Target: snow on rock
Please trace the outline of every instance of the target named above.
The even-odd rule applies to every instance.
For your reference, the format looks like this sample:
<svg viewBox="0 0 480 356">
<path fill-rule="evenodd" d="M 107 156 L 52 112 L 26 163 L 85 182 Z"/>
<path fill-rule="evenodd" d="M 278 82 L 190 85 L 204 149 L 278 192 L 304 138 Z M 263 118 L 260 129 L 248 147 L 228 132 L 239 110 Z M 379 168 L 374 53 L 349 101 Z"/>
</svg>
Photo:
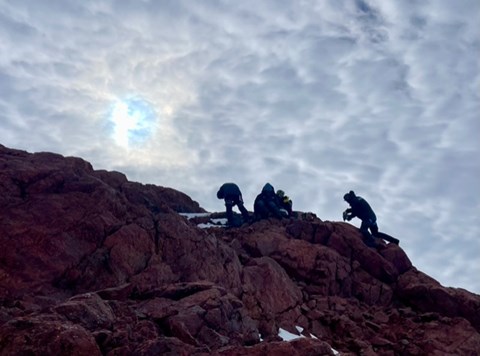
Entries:
<svg viewBox="0 0 480 356">
<path fill-rule="evenodd" d="M 179 213 L 179 215 L 183 216 L 190 220 L 191 219 L 201 217 L 208 217 L 212 214 L 210 213 Z"/>
</svg>

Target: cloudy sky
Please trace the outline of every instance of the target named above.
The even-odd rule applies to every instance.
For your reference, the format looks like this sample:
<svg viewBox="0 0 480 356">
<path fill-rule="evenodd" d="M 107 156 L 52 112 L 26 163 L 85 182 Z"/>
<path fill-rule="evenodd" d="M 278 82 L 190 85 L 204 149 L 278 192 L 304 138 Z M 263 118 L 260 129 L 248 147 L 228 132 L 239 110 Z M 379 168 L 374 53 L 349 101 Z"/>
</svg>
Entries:
<svg viewBox="0 0 480 356">
<path fill-rule="evenodd" d="M 345 0 L 282 0 L 202 1 L 158 0 L 0 0 L 0 144 L 31 152 L 46 151 L 85 158 L 97 169 L 120 170 L 131 180 L 171 187 L 185 192 L 209 211 L 224 210 L 223 203 L 214 196 L 222 182 L 233 181 L 240 186 L 248 209 L 253 210 L 253 200 L 266 182 L 286 191 L 297 210 L 315 212 L 322 220 L 340 220 L 346 205 L 342 196 L 351 189 L 368 200 L 377 214 L 380 230 L 399 238 L 415 266 L 447 286 L 461 287 L 480 294 L 480 183 L 480 2 L 476 0 Z"/>
</svg>

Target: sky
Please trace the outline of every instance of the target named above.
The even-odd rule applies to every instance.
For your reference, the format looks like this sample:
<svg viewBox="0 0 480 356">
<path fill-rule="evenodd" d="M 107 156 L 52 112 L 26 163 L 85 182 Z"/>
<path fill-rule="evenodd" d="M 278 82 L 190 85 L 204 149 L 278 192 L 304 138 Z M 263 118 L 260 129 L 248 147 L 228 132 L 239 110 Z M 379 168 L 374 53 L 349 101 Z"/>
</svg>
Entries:
<svg viewBox="0 0 480 356">
<path fill-rule="evenodd" d="M 321 220 L 339 221 L 347 206 L 342 197 L 351 189 L 368 201 L 376 213 L 380 230 L 397 238 L 415 266 L 445 286 L 458 287 L 480 294 L 480 182 L 480 0 L 318 0 L 206 1 L 169 0 L 0 0 L 0 143 L 8 147 L 33 152 L 45 151 L 84 158 L 96 168 L 124 172 L 129 180 L 174 188 L 189 195 L 208 211 L 223 211 L 223 201 L 216 199 L 217 190 L 225 181 L 239 184 L 247 209 L 253 210 L 253 200 L 267 181 L 293 199 L 294 210 L 314 212 Z M 359 219 L 349 222 L 359 227 Z"/>
</svg>

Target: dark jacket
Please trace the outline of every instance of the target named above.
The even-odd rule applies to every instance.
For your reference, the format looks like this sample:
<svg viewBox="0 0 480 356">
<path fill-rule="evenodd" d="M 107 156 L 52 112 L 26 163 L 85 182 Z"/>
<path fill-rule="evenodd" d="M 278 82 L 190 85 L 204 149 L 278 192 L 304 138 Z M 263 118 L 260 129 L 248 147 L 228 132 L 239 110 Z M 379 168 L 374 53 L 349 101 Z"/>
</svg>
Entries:
<svg viewBox="0 0 480 356">
<path fill-rule="evenodd" d="M 273 216 L 280 219 L 283 217 L 279 209 L 278 202 L 278 198 L 272 185 L 266 182 L 260 194 L 256 198 L 254 202 L 254 212 L 257 218 L 268 218 L 269 216 Z"/>
<path fill-rule="evenodd" d="M 217 193 L 217 198 L 220 199 L 225 199 L 235 197 L 241 197 L 241 192 L 238 186 L 234 183 L 224 183 L 220 188 L 218 192 Z"/>
<path fill-rule="evenodd" d="M 261 193 L 257 195 L 254 204 L 258 203 L 260 201 L 267 203 L 267 202 L 271 202 L 275 203 L 276 206 L 278 201 L 277 196 L 275 192 L 274 188 L 270 183 L 266 183 L 262 189 Z"/>
<path fill-rule="evenodd" d="M 347 213 L 349 213 L 350 218 L 357 217 L 362 220 L 371 220 L 372 222 L 376 222 L 376 216 L 373 210 L 370 206 L 366 200 L 359 196 L 356 196 L 354 192 L 351 191 L 345 195 L 344 199 L 350 204 L 351 208 L 347 209 Z"/>
</svg>

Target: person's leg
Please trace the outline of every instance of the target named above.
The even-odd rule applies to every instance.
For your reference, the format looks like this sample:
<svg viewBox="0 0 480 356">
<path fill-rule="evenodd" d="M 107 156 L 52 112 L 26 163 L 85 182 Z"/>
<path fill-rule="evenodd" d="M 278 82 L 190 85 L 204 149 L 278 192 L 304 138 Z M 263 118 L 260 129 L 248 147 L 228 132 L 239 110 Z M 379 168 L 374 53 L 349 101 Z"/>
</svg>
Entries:
<svg viewBox="0 0 480 356">
<path fill-rule="evenodd" d="M 268 201 L 267 206 L 268 211 L 275 217 L 279 219 L 283 218 L 282 217 L 282 215 L 277 205 L 272 201 Z"/>
<path fill-rule="evenodd" d="M 376 237 L 397 245 L 399 245 L 399 240 L 389 235 L 382 232 L 378 232 L 377 236 Z"/>
<path fill-rule="evenodd" d="M 237 205 L 240 211 L 245 222 L 249 221 L 250 219 L 250 218 L 249 214 L 247 210 L 244 206 L 243 202 L 239 201 L 238 203 L 237 201 Z"/>
<path fill-rule="evenodd" d="M 361 232 L 365 239 L 365 242 L 367 246 L 372 247 L 376 247 L 375 239 L 374 238 L 370 233 L 369 231 L 370 223 L 369 219 L 364 221 L 363 220 L 360 229 Z"/>
<path fill-rule="evenodd" d="M 239 196 L 235 196 L 233 200 L 234 204 L 237 205 L 238 208 L 242 215 L 244 222 L 246 222 L 250 220 L 250 216 L 248 212 L 244 206 L 242 197 L 240 196 L 242 195 L 237 195 Z"/>
<path fill-rule="evenodd" d="M 232 225 L 234 221 L 233 220 L 233 213 L 232 208 L 234 204 L 232 200 L 225 200 L 226 212 L 227 219 L 229 224 Z"/>
<path fill-rule="evenodd" d="M 287 211 L 289 216 L 291 217 L 293 214 L 293 212 L 292 205 L 288 204 L 287 205 Z"/>
<path fill-rule="evenodd" d="M 255 205 L 254 212 L 255 210 L 255 215 L 257 219 L 261 219 L 268 218 L 268 209 L 267 209 L 263 200 L 259 200 Z"/>
</svg>

